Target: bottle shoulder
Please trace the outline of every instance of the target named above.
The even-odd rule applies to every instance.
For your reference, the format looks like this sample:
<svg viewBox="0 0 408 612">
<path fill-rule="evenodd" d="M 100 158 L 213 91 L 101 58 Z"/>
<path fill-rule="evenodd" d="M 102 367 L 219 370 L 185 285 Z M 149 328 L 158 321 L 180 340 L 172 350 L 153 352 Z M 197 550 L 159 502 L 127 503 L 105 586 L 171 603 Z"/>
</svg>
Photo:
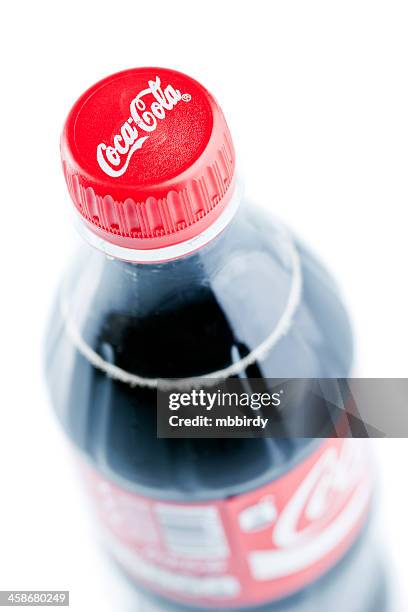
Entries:
<svg viewBox="0 0 408 612">
<path fill-rule="evenodd" d="M 59 296 L 65 315 L 95 350 L 100 343 L 108 343 L 119 351 L 123 367 L 136 368 L 142 377 L 185 377 L 206 374 L 226 368 L 243 353 L 248 354 L 265 344 L 272 335 L 273 342 L 263 355 L 262 376 L 271 376 L 271 372 L 291 377 L 347 376 L 352 357 L 352 338 L 349 320 L 333 280 L 307 248 L 286 233 L 282 233 L 263 211 L 256 213 L 242 215 L 219 240 L 187 258 L 161 264 L 139 265 L 110 260 L 101 254 L 84 249 L 70 268 Z M 282 333 L 274 338 L 281 325 Z"/>
</svg>

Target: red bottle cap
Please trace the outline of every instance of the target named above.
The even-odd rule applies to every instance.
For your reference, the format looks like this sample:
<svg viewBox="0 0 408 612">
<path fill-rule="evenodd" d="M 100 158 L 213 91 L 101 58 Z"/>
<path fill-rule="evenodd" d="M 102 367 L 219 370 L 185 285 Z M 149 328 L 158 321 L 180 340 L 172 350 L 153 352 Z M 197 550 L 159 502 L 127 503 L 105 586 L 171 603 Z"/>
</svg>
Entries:
<svg viewBox="0 0 408 612">
<path fill-rule="evenodd" d="M 235 154 L 228 127 L 220 107 L 210 93 L 195 80 L 177 71 L 159 68 L 136 68 L 117 73 L 102 80 L 85 92 L 74 105 L 67 119 L 62 136 L 61 149 L 64 173 L 70 194 L 78 211 L 89 228 L 100 237 L 116 245 L 132 249 L 155 249 L 180 243 L 199 235 L 216 220 L 230 199 L 234 180 Z"/>
</svg>

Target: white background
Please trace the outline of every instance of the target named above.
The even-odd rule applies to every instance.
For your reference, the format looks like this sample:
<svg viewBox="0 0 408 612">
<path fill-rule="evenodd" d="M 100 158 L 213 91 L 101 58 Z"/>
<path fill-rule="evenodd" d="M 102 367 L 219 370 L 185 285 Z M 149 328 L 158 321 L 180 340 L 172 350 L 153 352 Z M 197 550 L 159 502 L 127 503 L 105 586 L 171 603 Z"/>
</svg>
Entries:
<svg viewBox="0 0 408 612">
<path fill-rule="evenodd" d="M 0 589 L 71 589 L 72 607 L 76 611 L 120 609 L 112 607 L 101 584 L 101 569 L 63 438 L 53 420 L 42 383 L 41 344 L 44 324 L 58 277 L 71 256 L 74 233 L 67 216 L 68 199 L 59 162 L 58 139 L 66 113 L 83 90 L 103 76 L 124 68 L 140 65 L 166 66 L 185 71 L 204 83 L 222 103 L 236 143 L 248 194 L 288 222 L 325 261 L 341 284 L 354 321 L 359 355 L 358 372 L 361 376 L 407 376 L 408 314 L 407 268 L 408 122 L 408 4 L 391 0 L 328 0 L 162 1 L 145 2 L 70 0 L 66 2 L 34 1 L 2 3 L 0 24 L 1 68 L 1 114 L 0 176 L 1 204 L 1 297 L 0 530 Z M 379 443 L 385 535 L 401 577 L 405 577 L 408 543 L 406 481 L 407 441 L 391 440 Z M 408 609 L 401 594 L 396 612 Z"/>
</svg>

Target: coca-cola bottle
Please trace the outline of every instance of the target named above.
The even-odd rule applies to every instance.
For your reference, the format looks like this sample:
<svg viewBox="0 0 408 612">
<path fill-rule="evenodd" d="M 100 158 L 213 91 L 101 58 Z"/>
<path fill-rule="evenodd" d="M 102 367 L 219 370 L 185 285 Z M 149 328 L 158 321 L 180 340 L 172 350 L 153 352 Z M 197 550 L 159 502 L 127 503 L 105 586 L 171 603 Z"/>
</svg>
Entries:
<svg viewBox="0 0 408 612">
<path fill-rule="evenodd" d="M 386 610 L 385 578 L 370 528 L 372 477 L 366 442 L 358 439 L 289 437 L 172 439 L 157 437 L 156 391 L 180 380 L 214 377 L 266 380 L 270 378 L 332 378 L 348 376 L 352 357 L 352 340 L 348 318 L 332 279 L 305 247 L 267 213 L 247 204 L 236 168 L 234 148 L 224 116 L 213 96 L 196 81 L 176 71 L 158 68 L 139 68 L 118 73 L 97 83 L 78 99 L 67 118 L 61 145 L 63 168 L 84 245 L 62 282 L 48 330 L 46 364 L 47 379 L 55 411 L 76 451 L 109 555 L 121 567 L 152 610 L 262 610 L 294 612 L 324 611 L 379 612 Z M 247 101 L 255 107 L 264 102 L 255 88 Z"/>
</svg>

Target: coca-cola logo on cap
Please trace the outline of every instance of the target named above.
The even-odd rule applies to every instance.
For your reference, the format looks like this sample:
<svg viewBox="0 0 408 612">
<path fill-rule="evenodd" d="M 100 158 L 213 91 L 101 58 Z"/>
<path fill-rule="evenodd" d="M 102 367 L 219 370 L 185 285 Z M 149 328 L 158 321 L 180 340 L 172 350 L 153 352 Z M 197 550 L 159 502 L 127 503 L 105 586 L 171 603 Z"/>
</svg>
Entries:
<svg viewBox="0 0 408 612">
<path fill-rule="evenodd" d="M 97 160 L 100 167 L 105 174 L 112 177 L 119 177 L 125 173 L 129 165 L 132 155 L 141 148 L 149 136 L 142 134 L 154 132 L 157 128 L 159 122 L 166 118 L 166 113 L 172 111 L 181 100 L 187 102 L 191 100 L 191 94 L 183 94 L 169 83 L 163 90 L 160 77 L 156 76 L 154 80 L 149 80 L 147 88 L 139 92 L 131 101 L 129 109 L 130 116 L 122 125 L 119 133 L 114 136 L 112 144 L 107 145 L 104 141 L 98 144 L 97 151 Z"/>
</svg>

